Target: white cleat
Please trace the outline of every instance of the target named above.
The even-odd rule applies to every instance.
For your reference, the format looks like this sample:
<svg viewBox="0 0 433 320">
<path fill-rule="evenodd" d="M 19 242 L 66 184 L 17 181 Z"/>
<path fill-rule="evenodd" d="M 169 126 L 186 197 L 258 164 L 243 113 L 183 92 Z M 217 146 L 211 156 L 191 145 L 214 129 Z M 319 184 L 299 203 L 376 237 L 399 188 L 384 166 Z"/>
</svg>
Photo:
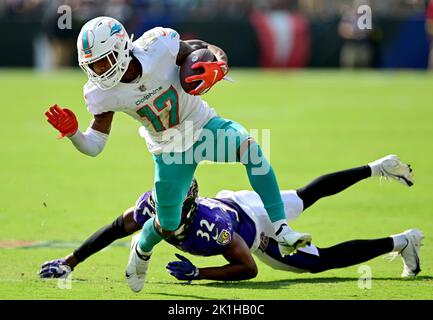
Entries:
<svg viewBox="0 0 433 320">
<path fill-rule="evenodd" d="M 407 278 L 413 278 L 421 271 L 420 266 L 419 250 L 422 245 L 422 241 L 424 238 L 422 231 L 417 229 L 411 229 L 399 234 L 405 236 L 407 241 L 407 245 L 398 253 L 401 255 L 404 265 L 403 271 L 400 277 Z"/>
<path fill-rule="evenodd" d="M 283 257 L 290 254 L 295 253 L 298 249 L 306 246 L 311 244 L 312 238 L 311 234 L 305 233 L 300 233 L 292 230 L 285 224 L 280 232 L 277 231 L 276 239 L 278 243 L 279 251 Z"/>
<path fill-rule="evenodd" d="M 140 237 L 140 234 L 136 234 L 138 235 L 133 236 L 131 240 L 130 253 L 128 262 L 125 273 L 126 281 L 131 290 L 135 292 L 140 292 L 143 287 L 149 265 L 149 261 L 151 256 L 141 255 L 137 250 L 138 241 Z"/>
<path fill-rule="evenodd" d="M 405 185 L 410 187 L 414 184 L 414 180 L 411 167 L 409 165 L 402 162 L 397 155 L 388 155 L 369 164 L 371 166 L 377 166 L 380 172 L 381 176 L 387 178 L 391 178 Z"/>
</svg>

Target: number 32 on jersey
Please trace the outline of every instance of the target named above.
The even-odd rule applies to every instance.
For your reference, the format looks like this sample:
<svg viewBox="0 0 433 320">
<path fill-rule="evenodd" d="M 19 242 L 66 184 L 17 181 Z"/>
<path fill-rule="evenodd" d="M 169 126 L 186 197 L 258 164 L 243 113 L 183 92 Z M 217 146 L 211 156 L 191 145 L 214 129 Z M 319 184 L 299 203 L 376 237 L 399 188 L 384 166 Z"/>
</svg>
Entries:
<svg viewBox="0 0 433 320">
<path fill-rule="evenodd" d="M 172 127 L 178 125 L 180 121 L 179 110 L 179 101 L 178 94 L 174 87 L 170 85 L 170 88 L 158 96 L 153 100 L 153 105 L 151 106 L 147 104 L 140 108 L 136 111 L 142 118 L 146 118 L 151 124 L 156 132 L 160 132 Z"/>
</svg>

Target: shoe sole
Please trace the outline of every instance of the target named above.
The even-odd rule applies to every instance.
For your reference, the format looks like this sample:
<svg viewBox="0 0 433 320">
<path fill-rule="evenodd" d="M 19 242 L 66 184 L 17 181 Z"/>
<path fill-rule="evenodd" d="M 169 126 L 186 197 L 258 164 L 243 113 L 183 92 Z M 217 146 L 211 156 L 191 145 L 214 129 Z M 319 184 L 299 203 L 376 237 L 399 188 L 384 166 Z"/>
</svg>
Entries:
<svg viewBox="0 0 433 320">
<path fill-rule="evenodd" d="M 414 185 L 414 182 L 410 180 L 405 176 L 403 175 L 399 175 L 393 174 L 389 172 L 383 167 L 382 166 L 383 171 L 390 177 L 395 179 L 400 182 L 403 182 L 400 180 L 403 180 L 406 185 L 410 187 Z M 402 162 L 401 161 L 397 156 L 395 156 L 388 158 L 398 162 L 400 166 L 404 166 L 409 172 L 409 176 L 412 171 L 412 169 L 410 165 Z"/>
<path fill-rule="evenodd" d="M 305 246 L 311 245 L 312 237 L 311 235 L 303 235 L 291 246 L 283 246 L 279 244 L 280 250 L 280 254 L 284 257 L 285 255 L 289 255 L 295 253 L 300 248 L 307 247 Z"/>
<path fill-rule="evenodd" d="M 131 290 L 132 291 L 136 293 L 140 292 L 144 286 L 144 284 L 139 286 L 141 287 L 135 287 L 135 283 L 133 283 L 129 282 L 133 279 L 130 278 L 136 277 L 138 276 L 134 273 L 130 274 L 125 269 L 125 276 L 128 286 Z M 135 248 L 138 242 L 139 241 L 133 241 L 135 240 L 134 237 L 131 241 L 130 250 L 131 251 L 130 254 L 127 266 L 127 270 L 129 265 L 132 259 L 132 255 L 133 255 L 136 248 Z"/>
<path fill-rule="evenodd" d="M 410 244 L 412 250 L 414 251 L 416 266 L 415 270 L 410 270 L 411 274 L 406 274 L 402 273 L 402 278 L 413 278 L 418 274 L 421 272 L 419 254 L 419 249 L 421 246 L 422 241 L 424 237 L 422 232 L 418 230 L 415 231 L 419 234 L 417 235 L 412 235 L 410 240 L 408 244 L 408 247 Z M 416 246 L 415 243 L 419 243 Z"/>
</svg>

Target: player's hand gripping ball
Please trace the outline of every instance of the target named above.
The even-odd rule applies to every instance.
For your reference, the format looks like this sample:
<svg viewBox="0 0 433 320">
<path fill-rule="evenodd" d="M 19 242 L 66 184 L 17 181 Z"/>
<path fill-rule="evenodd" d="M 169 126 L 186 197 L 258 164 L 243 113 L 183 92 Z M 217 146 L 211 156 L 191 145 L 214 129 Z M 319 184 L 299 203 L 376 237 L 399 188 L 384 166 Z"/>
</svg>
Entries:
<svg viewBox="0 0 433 320">
<path fill-rule="evenodd" d="M 208 49 L 200 49 L 193 52 L 185 58 L 185 60 L 180 67 L 179 75 L 181 84 L 184 91 L 192 95 L 200 95 L 208 92 L 213 85 L 222 79 L 228 73 L 229 69 L 225 63 L 221 61 L 217 61 L 213 53 Z"/>
</svg>

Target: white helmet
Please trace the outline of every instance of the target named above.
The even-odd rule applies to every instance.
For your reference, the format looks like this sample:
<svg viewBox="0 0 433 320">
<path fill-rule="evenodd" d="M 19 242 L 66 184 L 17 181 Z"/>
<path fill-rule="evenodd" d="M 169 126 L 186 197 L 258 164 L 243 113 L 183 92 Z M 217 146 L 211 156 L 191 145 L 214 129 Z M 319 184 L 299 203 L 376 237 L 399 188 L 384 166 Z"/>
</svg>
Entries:
<svg viewBox="0 0 433 320">
<path fill-rule="evenodd" d="M 114 19 L 109 17 L 97 17 L 87 22 L 82 28 L 78 37 L 77 42 L 78 58 L 80 67 L 85 71 L 89 79 L 101 89 L 106 90 L 111 88 L 118 84 L 126 71 L 131 60 L 130 52 L 132 41 L 129 37 L 125 29 L 121 23 Z M 96 61 L 107 57 L 112 67 L 101 75 L 97 74 L 88 66 Z"/>
</svg>

